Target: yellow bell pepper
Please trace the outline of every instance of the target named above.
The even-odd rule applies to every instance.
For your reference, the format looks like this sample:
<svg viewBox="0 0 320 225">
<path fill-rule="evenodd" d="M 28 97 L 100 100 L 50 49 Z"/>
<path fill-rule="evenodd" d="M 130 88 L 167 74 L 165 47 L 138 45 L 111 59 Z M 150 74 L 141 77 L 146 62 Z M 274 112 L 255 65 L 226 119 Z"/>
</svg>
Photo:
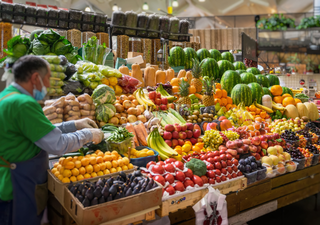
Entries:
<svg viewBox="0 0 320 225">
<path fill-rule="evenodd" d="M 109 87 L 109 80 L 106 78 L 102 78 L 101 80 L 102 84 L 108 85 Z"/>
<path fill-rule="evenodd" d="M 122 93 L 122 89 L 119 85 L 115 85 L 115 89 L 114 87 L 115 91 L 116 96 L 117 95 L 121 95 Z"/>
<path fill-rule="evenodd" d="M 108 77 L 109 83 L 111 86 L 116 86 L 118 82 L 117 78 L 115 77 L 110 77 L 109 79 Z"/>
</svg>

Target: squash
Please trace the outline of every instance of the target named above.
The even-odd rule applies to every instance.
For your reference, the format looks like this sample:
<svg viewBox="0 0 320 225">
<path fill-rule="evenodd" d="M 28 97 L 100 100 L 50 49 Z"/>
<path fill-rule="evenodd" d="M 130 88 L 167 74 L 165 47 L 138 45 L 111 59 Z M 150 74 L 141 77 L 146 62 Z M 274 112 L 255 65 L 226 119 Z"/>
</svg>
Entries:
<svg viewBox="0 0 320 225">
<path fill-rule="evenodd" d="M 188 83 L 191 83 L 191 81 L 193 77 L 191 71 L 187 71 L 189 72 L 186 72 L 186 78 L 188 79 Z"/>
<path fill-rule="evenodd" d="M 182 70 L 180 70 L 177 77 L 180 78 L 182 78 L 186 76 L 186 72 L 183 68 Z"/>
<path fill-rule="evenodd" d="M 315 104 L 314 103 L 306 102 L 304 104 L 306 107 L 307 108 L 309 117 L 308 118 L 312 121 L 314 121 L 318 119 L 319 117 L 318 109 L 317 108 Z"/>
<path fill-rule="evenodd" d="M 130 74 L 129 71 L 128 67 L 124 65 L 123 65 L 119 67 L 119 71 L 123 74 L 128 75 Z"/>
<path fill-rule="evenodd" d="M 132 65 L 132 77 L 133 77 L 140 81 L 142 83 L 137 86 L 138 87 L 143 87 L 145 86 L 144 82 L 145 83 L 142 76 L 142 72 L 139 65 L 135 63 L 135 64 Z"/>
<path fill-rule="evenodd" d="M 170 81 L 174 78 L 175 74 L 174 70 L 171 68 L 170 68 L 166 70 L 166 78 L 165 82 L 172 82 Z"/>
<path fill-rule="evenodd" d="M 299 115 L 297 108 L 293 105 L 289 105 L 285 107 L 286 109 L 284 113 L 287 117 L 288 119 L 290 118 L 294 119 L 300 116 Z"/>
<path fill-rule="evenodd" d="M 147 67 L 145 70 L 145 74 L 144 78 L 145 86 L 152 86 L 150 87 L 156 86 L 155 71 L 155 69 L 154 68 L 150 66 L 151 67 Z"/>
<path fill-rule="evenodd" d="M 272 99 L 270 95 L 263 95 L 262 100 L 262 105 L 267 107 L 271 109 L 272 109 Z"/>
<path fill-rule="evenodd" d="M 165 71 L 157 70 L 156 73 L 156 82 L 157 84 L 160 83 L 164 84 L 166 79 L 166 73 Z"/>
<path fill-rule="evenodd" d="M 305 116 L 305 117 L 309 118 L 309 112 L 306 106 L 302 103 L 297 103 L 297 107 L 296 105 L 299 115 L 300 119 L 301 118 Z"/>
</svg>

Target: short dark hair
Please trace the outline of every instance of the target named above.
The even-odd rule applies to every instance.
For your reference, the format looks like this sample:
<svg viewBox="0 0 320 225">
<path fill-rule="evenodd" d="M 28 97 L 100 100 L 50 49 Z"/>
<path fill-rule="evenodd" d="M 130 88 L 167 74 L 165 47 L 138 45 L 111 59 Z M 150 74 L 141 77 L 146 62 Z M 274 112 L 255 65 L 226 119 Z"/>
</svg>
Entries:
<svg viewBox="0 0 320 225">
<path fill-rule="evenodd" d="M 41 76 L 45 76 L 48 72 L 48 63 L 43 59 L 39 57 L 32 55 L 28 55 L 20 58 L 15 62 L 13 66 L 12 71 L 14 75 L 15 81 L 20 82 L 26 82 L 30 79 L 32 74 L 36 72 L 39 72 Z"/>
</svg>

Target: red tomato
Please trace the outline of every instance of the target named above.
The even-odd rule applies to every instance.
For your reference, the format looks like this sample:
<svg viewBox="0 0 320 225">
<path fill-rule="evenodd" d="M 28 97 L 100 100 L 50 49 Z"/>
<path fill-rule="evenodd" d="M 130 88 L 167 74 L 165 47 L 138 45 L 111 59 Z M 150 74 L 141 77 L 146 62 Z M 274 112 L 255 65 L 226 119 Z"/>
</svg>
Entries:
<svg viewBox="0 0 320 225">
<path fill-rule="evenodd" d="M 204 175 L 202 176 L 201 177 L 201 178 L 204 184 L 207 183 L 208 183 L 208 177 Z"/>
<path fill-rule="evenodd" d="M 182 182 L 178 181 L 177 183 L 176 181 L 175 187 L 174 187 L 176 191 L 181 191 L 179 192 L 185 191 L 185 188 Z"/>
<path fill-rule="evenodd" d="M 168 175 L 164 175 L 166 176 L 164 177 L 166 181 L 170 183 L 170 184 L 174 183 L 174 176 L 171 174 L 166 174 Z"/>
<path fill-rule="evenodd" d="M 195 175 L 193 177 L 193 182 L 201 187 L 203 186 L 203 181 L 199 176 Z"/>
<path fill-rule="evenodd" d="M 156 177 L 155 175 L 153 179 L 158 182 L 162 185 L 164 186 L 165 185 L 165 181 L 164 177 L 160 175 L 156 175 Z"/>
<path fill-rule="evenodd" d="M 158 165 L 153 166 L 152 168 L 152 172 L 158 174 L 163 174 L 165 171 L 163 167 L 163 166 L 156 164 Z"/>
<path fill-rule="evenodd" d="M 187 178 L 188 176 L 191 180 L 193 177 L 193 173 L 191 169 L 188 169 L 187 172 L 184 173 Z"/>
<path fill-rule="evenodd" d="M 147 164 L 146 168 L 149 169 L 150 165 L 156 165 L 156 162 L 152 161 L 151 161 Z"/>
<path fill-rule="evenodd" d="M 181 181 L 182 183 L 185 179 L 185 174 L 181 171 L 177 171 L 176 174 L 175 179 Z"/>
</svg>

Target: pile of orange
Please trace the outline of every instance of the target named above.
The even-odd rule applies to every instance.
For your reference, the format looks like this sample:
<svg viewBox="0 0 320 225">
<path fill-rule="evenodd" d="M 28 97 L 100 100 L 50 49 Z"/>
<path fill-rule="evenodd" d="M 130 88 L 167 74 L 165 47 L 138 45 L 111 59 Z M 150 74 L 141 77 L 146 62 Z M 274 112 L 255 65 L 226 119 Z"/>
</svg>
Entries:
<svg viewBox="0 0 320 225">
<path fill-rule="evenodd" d="M 58 162 L 54 164 L 54 167 L 50 170 L 56 177 L 64 183 L 74 182 L 86 179 L 104 175 L 117 172 L 128 170 L 133 168 L 133 166 L 130 162 L 129 158 L 125 157 L 121 157 L 116 151 L 103 153 L 102 151 L 98 150 L 95 153 L 84 156 L 65 157 L 61 157 Z"/>
<path fill-rule="evenodd" d="M 214 104 L 219 103 L 221 107 L 222 106 L 226 107 L 227 110 L 232 109 L 230 108 L 236 107 L 233 103 L 232 98 L 227 96 L 228 94 L 226 90 L 222 89 L 221 90 L 221 85 L 220 83 L 216 83 L 215 85 L 216 87 L 214 97 Z"/>
<path fill-rule="evenodd" d="M 285 108 L 288 105 L 296 105 L 297 103 L 301 103 L 301 100 L 299 99 L 294 98 L 289 94 L 283 94 L 282 96 L 283 91 L 281 86 L 279 85 L 275 85 L 271 87 L 270 90 L 273 96 L 274 96 L 273 99 L 274 102 L 282 104 Z"/>
<path fill-rule="evenodd" d="M 253 104 L 248 107 L 246 107 L 246 109 L 255 119 L 256 121 L 258 118 L 259 123 L 260 122 L 266 121 L 264 120 L 271 117 L 267 114 L 267 112 L 263 110 L 258 108 L 254 105 Z"/>
<path fill-rule="evenodd" d="M 203 142 L 199 142 L 194 145 L 189 141 L 186 141 L 183 146 L 179 146 L 179 145 L 174 148 L 175 151 L 179 154 L 183 156 L 186 155 L 194 153 L 192 152 L 196 152 L 201 153 L 199 152 L 204 151 L 204 144 Z"/>
</svg>

